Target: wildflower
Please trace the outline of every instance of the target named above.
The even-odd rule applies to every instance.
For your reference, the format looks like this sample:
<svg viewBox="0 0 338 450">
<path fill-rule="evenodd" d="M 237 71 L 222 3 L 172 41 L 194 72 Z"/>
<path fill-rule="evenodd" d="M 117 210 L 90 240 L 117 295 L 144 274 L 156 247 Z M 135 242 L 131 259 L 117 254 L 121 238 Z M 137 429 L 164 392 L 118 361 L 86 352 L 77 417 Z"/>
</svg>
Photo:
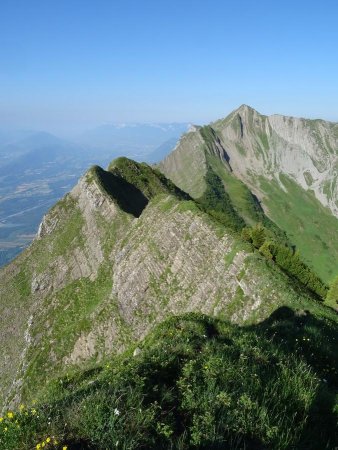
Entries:
<svg viewBox="0 0 338 450">
<path fill-rule="evenodd" d="M 34 415 L 36 414 L 36 409 L 34 408 L 32 409 L 31 410 L 31 414 Z"/>
<path fill-rule="evenodd" d="M 39 442 L 36 446 L 36 448 L 37 450 L 41 449 L 41 445 Z"/>
<path fill-rule="evenodd" d="M 114 414 L 118 416 L 119 414 L 120 416 L 120 411 L 116 408 L 114 410 Z"/>
<path fill-rule="evenodd" d="M 4 429 L 5 433 L 8 429 L 6 426 Z"/>
<path fill-rule="evenodd" d="M 12 419 L 14 417 L 14 413 L 10 411 L 7 413 L 7 417 L 10 419 Z"/>
<path fill-rule="evenodd" d="M 0 423 L 3 422 L 3 417 L 0 417 Z"/>
<path fill-rule="evenodd" d="M 20 404 L 19 409 L 21 413 L 24 409 L 26 407 L 22 404 Z"/>
<path fill-rule="evenodd" d="M 63 446 L 62 450 L 67 450 L 68 448 L 68 446 Z"/>
<path fill-rule="evenodd" d="M 47 437 L 46 441 L 48 444 L 51 440 L 51 438 L 49 437 Z"/>
<path fill-rule="evenodd" d="M 53 443 L 55 446 L 58 445 L 58 442 L 55 438 Z"/>
<path fill-rule="evenodd" d="M 44 448 L 46 444 L 45 444 L 44 440 L 41 445 L 42 448 Z"/>
</svg>

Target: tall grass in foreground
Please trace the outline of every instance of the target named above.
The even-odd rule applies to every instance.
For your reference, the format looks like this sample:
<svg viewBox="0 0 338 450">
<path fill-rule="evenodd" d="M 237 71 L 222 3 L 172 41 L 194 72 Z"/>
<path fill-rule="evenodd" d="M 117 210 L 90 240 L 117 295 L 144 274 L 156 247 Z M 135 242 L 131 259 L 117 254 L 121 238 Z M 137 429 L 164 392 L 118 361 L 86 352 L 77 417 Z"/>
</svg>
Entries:
<svg viewBox="0 0 338 450">
<path fill-rule="evenodd" d="M 305 313 L 296 313 L 284 307 L 264 323 L 244 329 L 225 322 L 194 314 L 171 318 L 159 326 L 140 344 L 136 352 L 130 351 L 107 362 L 102 366 L 79 374 L 68 375 L 49 384 L 34 407 L 22 407 L 10 417 L 3 418 L 0 424 L 0 448 L 10 450 L 42 448 L 59 449 L 210 449 L 333 449 L 337 443 L 335 429 L 338 409 L 335 400 L 337 373 L 336 337 L 335 330 L 327 320 L 323 321 Z M 321 352 L 319 360 L 313 357 L 314 351 Z"/>
</svg>

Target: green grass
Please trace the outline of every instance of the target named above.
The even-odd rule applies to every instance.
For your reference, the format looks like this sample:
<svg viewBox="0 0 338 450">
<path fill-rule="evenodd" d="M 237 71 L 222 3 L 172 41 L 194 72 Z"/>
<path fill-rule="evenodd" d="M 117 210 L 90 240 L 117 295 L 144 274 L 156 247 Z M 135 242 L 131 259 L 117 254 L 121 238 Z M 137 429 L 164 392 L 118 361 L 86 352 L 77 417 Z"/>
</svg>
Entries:
<svg viewBox="0 0 338 450">
<path fill-rule="evenodd" d="M 37 393 L 36 386 L 41 385 L 53 377 L 55 373 L 64 373 L 64 367 L 63 359 L 71 353 L 79 336 L 88 334 L 92 330 L 99 326 L 100 321 L 105 319 L 98 314 L 114 315 L 117 322 L 119 319 L 118 308 L 111 299 L 108 305 L 107 300 L 112 288 L 112 278 L 111 267 L 102 265 L 94 282 L 87 278 L 81 278 L 68 284 L 54 296 L 53 307 L 49 306 L 51 298 L 47 297 L 42 315 L 36 319 L 31 332 L 34 339 L 39 339 L 39 346 L 31 349 L 28 355 L 29 364 L 26 371 L 23 393 L 23 399 L 32 399 Z M 86 365 L 91 364 L 99 355 L 104 353 L 104 348 L 100 348 L 99 339 L 95 339 L 95 352 L 86 356 Z M 99 329 L 96 336 L 99 337 Z M 77 364 L 81 363 L 80 359 Z"/>
<path fill-rule="evenodd" d="M 145 163 L 138 163 L 129 159 L 124 157 L 120 157 L 112 162 L 109 167 L 107 172 L 98 166 L 93 166 L 87 174 L 87 182 L 91 183 L 95 180 L 102 192 L 114 200 L 123 211 L 128 213 L 138 218 L 147 205 L 150 199 L 158 195 L 166 193 L 173 195 L 179 199 L 190 200 L 189 195 L 185 193 L 178 188 L 160 172 Z"/>
<path fill-rule="evenodd" d="M 160 168 L 166 176 L 170 178 L 175 184 L 195 198 L 201 197 L 205 189 L 205 183 L 204 179 L 205 171 L 205 152 L 207 145 L 199 131 L 195 132 L 189 132 L 181 137 L 178 152 L 173 152 L 164 162 L 159 164 Z"/>
<path fill-rule="evenodd" d="M 221 161 L 217 158 L 210 156 L 207 158 L 210 165 L 214 171 L 220 178 L 223 181 L 225 190 L 229 197 L 234 208 L 247 224 L 251 226 L 258 223 L 261 223 L 282 241 L 287 241 L 287 237 L 284 231 L 280 228 L 266 216 L 258 200 L 244 183 L 236 177 L 228 170 L 224 166 Z"/>
<path fill-rule="evenodd" d="M 211 215 L 226 226 L 236 231 L 239 231 L 246 225 L 242 218 L 237 212 L 230 197 L 224 188 L 221 178 L 215 173 L 211 167 L 207 167 L 205 178 L 206 185 L 206 189 L 203 195 L 199 198 L 195 200 Z"/>
<path fill-rule="evenodd" d="M 17 294 L 19 298 L 23 299 L 29 296 L 31 292 L 31 274 L 29 270 L 27 269 L 27 265 L 23 263 L 22 264 L 20 270 L 13 278 L 12 285 L 16 287 Z"/>
<path fill-rule="evenodd" d="M 268 181 L 262 178 L 260 180 L 260 184 L 261 188 L 267 195 L 264 201 L 269 215 L 279 227 L 286 231 L 290 239 L 297 247 L 303 260 L 326 282 L 330 282 L 338 272 L 338 238 L 337 234 L 338 224 L 338 220 L 331 214 L 329 210 L 322 206 L 310 191 L 305 191 L 301 188 L 292 180 L 285 176 L 281 176 L 281 180 L 287 191 L 286 193 L 275 181 Z"/>
<path fill-rule="evenodd" d="M 330 450 L 338 444 L 335 429 L 338 410 L 336 401 L 337 387 L 337 341 L 336 322 L 318 317 L 301 310 L 294 310 L 284 307 L 276 311 L 264 322 L 259 325 L 243 328 L 202 315 L 190 314 L 169 319 L 160 325 L 140 344 L 137 356 L 132 356 L 133 348 L 120 356 L 106 361 L 102 366 L 56 380 L 45 387 L 43 396 L 38 404 L 14 413 L 14 418 L 6 418 L 0 424 L 0 441 L 5 450 L 30 449 L 52 436 L 61 444 L 52 446 L 48 443 L 47 448 L 61 448 L 65 444 L 71 449 L 236 449 L 256 450 L 261 449 L 281 450 L 285 449 Z"/>
<path fill-rule="evenodd" d="M 149 200 L 155 196 L 162 193 L 169 193 L 174 195 L 178 198 L 187 200 L 191 197 L 184 192 L 168 179 L 158 170 L 145 163 L 139 163 L 124 157 L 120 157 L 111 163 L 108 168 L 108 172 L 123 180 L 136 188 Z"/>
<path fill-rule="evenodd" d="M 75 201 L 69 194 L 64 197 L 48 212 L 48 222 L 55 221 L 56 225 L 54 230 L 49 234 L 40 239 L 34 241 L 31 247 L 32 254 L 31 258 L 34 260 L 33 264 L 36 268 L 36 272 L 40 273 L 44 271 L 49 261 L 58 256 L 66 256 L 70 251 L 76 247 L 83 248 L 85 244 L 84 236 L 82 231 L 85 221 L 81 211 Z"/>
</svg>

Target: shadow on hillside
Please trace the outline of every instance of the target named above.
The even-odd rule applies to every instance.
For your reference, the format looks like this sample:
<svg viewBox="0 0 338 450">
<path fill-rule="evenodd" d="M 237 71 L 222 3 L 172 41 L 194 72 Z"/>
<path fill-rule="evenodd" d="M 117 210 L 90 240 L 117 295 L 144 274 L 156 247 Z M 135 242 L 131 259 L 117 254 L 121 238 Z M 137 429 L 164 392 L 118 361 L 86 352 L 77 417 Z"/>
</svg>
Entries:
<svg viewBox="0 0 338 450">
<path fill-rule="evenodd" d="M 267 319 L 256 325 L 246 328 L 253 331 L 259 331 L 263 332 L 275 343 L 279 344 L 285 353 L 295 353 L 303 357 L 307 363 L 314 369 L 320 379 L 332 386 L 338 388 L 338 355 L 337 351 L 338 333 L 336 324 L 327 319 L 319 319 L 306 310 L 293 310 L 289 307 L 283 306 L 274 311 Z"/>
<path fill-rule="evenodd" d="M 320 448 L 314 443 L 327 441 L 327 449 L 338 448 L 338 432 L 336 418 L 333 412 L 335 404 L 334 395 L 338 387 L 338 354 L 337 350 L 338 336 L 336 324 L 327 319 L 319 319 L 306 310 L 294 310 L 285 306 L 279 308 L 271 314 L 269 318 L 257 325 L 247 327 L 251 331 L 261 331 L 284 351 L 286 355 L 296 354 L 302 357 L 306 362 L 316 373 L 320 381 L 318 390 L 309 410 L 307 423 L 299 439 L 299 445 L 294 449 L 305 450 Z"/>
<path fill-rule="evenodd" d="M 119 177 L 112 173 L 97 167 L 96 172 L 97 179 L 101 186 L 107 193 L 111 197 L 115 200 L 121 209 L 126 212 L 133 215 L 135 217 L 139 217 L 147 205 L 148 204 L 148 200 L 141 191 L 132 184 L 120 177 Z"/>
</svg>

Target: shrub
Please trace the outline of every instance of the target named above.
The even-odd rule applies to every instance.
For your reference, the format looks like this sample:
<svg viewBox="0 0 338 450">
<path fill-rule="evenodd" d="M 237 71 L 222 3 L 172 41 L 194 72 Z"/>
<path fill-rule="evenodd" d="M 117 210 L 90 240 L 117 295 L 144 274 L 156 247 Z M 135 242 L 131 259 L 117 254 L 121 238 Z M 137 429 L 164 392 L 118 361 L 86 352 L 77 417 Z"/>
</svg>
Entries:
<svg viewBox="0 0 338 450">
<path fill-rule="evenodd" d="M 251 228 L 247 227 L 243 228 L 241 235 L 244 240 L 252 243 L 255 248 L 259 249 L 259 252 L 269 260 L 273 260 L 278 266 L 292 278 L 294 278 L 316 295 L 325 300 L 327 293 L 327 287 L 322 281 L 301 259 L 298 253 L 288 246 L 277 241 L 275 236 L 268 230 L 260 224 L 255 225 L 257 226 Z"/>
<path fill-rule="evenodd" d="M 327 294 L 327 301 L 332 304 L 337 306 L 338 302 L 338 275 L 333 281 Z"/>
</svg>

